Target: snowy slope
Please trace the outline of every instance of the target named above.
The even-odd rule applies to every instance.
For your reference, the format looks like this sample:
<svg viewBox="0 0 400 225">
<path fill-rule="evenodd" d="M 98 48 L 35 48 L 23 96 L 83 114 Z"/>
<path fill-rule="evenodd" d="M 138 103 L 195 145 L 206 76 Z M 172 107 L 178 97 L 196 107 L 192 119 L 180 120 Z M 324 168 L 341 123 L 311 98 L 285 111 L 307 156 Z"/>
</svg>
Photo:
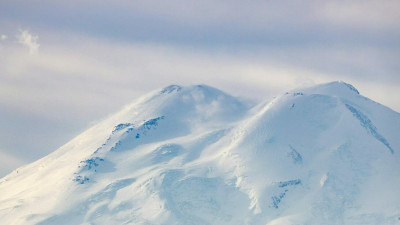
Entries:
<svg viewBox="0 0 400 225">
<path fill-rule="evenodd" d="M 285 225 L 320 224 L 400 224 L 400 114 L 360 95 L 354 87 L 344 82 L 333 82 L 306 89 L 288 92 L 270 101 L 254 105 L 231 96 L 211 87 L 203 85 L 184 87 L 173 85 L 148 94 L 109 118 L 91 128 L 43 159 L 16 170 L 0 180 L 0 224 L 239 224 Z"/>
</svg>

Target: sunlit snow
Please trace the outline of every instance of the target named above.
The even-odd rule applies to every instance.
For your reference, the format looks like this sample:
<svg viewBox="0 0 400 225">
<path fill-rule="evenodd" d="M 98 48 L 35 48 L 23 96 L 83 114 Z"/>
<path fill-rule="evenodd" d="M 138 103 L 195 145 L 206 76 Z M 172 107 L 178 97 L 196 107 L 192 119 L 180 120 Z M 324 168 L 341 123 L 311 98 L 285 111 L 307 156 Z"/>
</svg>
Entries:
<svg viewBox="0 0 400 225">
<path fill-rule="evenodd" d="M 400 114 L 390 109 L 364 97 L 352 85 L 342 82 L 333 82 L 309 88 L 287 92 L 269 101 L 255 105 L 205 85 L 183 87 L 174 85 L 152 92 L 81 134 L 48 156 L 14 171 L 0 180 L 0 224 L 74 224 L 168 224 L 291 225 L 326 224 L 400 224 Z"/>
</svg>

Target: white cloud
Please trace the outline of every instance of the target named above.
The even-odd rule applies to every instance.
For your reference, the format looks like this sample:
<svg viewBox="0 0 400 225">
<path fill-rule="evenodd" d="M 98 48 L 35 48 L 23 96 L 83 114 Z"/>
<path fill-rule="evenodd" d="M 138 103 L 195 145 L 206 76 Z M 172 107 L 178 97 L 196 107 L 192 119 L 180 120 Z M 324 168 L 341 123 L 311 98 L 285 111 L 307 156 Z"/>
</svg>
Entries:
<svg viewBox="0 0 400 225">
<path fill-rule="evenodd" d="M 29 53 L 31 54 L 35 54 L 38 50 L 40 45 L 38 42 L 38 36 L 33 35 L 27 30 L 20 30 L 20 34 L 17 36 L 19 43 L 29 48 Z"/>
<path fill-rule="evenodd" d="M 6 40 L 7 38 L 7 36 L 3 34 L 0 36 L 0 40 Z"/>
</svg>

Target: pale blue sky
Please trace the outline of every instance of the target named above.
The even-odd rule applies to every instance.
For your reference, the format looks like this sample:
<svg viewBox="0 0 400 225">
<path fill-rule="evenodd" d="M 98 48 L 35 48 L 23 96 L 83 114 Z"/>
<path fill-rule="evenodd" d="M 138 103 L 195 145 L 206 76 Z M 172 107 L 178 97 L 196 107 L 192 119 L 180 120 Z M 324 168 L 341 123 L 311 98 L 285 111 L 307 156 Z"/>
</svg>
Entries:
<svg viewBox="0 0 400 225">
<path fill-rule="evenodd" d="M 0 1 L 0 177 L 19 166 L 42 157 L 60 146 L 97 121 L 115 111 L 148 91 L 175 83 L 184 84 L 204 83 L 221 89 L 232 94 L 262 100 L 297 87 L 336 80 L 343 80 L 356 86 L 362 94 L 399 112 L 400 108 L 399 92 L 400 82 L 400 2 L 395 0 L 353 1 L 239 1 L 235 0 L 217 1 L 172 0 L 168 1 L 32 1 Z"/>
</svg>

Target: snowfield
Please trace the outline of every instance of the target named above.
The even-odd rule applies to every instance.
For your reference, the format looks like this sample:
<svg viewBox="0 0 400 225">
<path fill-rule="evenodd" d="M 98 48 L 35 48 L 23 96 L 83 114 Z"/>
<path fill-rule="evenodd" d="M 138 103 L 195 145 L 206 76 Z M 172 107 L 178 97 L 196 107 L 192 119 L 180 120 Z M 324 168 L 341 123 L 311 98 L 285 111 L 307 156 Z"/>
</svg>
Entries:
<svg viewBox="0 0 400 225">
<path fill-rule="evenodd" d="M 342 82 L 334 82 L 285 93 L 269 101 L 255 104 L 233 97 L 214 88 L 203 85 L 184 87 L 174 85 L 152 92 L 81 134 L 51 154 L 31 164 L 19 168 L 0 180 L 0 224 L 14 225 L 77 224 L 91 225 L 98 224 L 195 225 L 327 225 L 331 224 L 366 225 L 391 225 L 400 224 L 400 114 L 363 96 L 352 85 Z"/>
</svg>

